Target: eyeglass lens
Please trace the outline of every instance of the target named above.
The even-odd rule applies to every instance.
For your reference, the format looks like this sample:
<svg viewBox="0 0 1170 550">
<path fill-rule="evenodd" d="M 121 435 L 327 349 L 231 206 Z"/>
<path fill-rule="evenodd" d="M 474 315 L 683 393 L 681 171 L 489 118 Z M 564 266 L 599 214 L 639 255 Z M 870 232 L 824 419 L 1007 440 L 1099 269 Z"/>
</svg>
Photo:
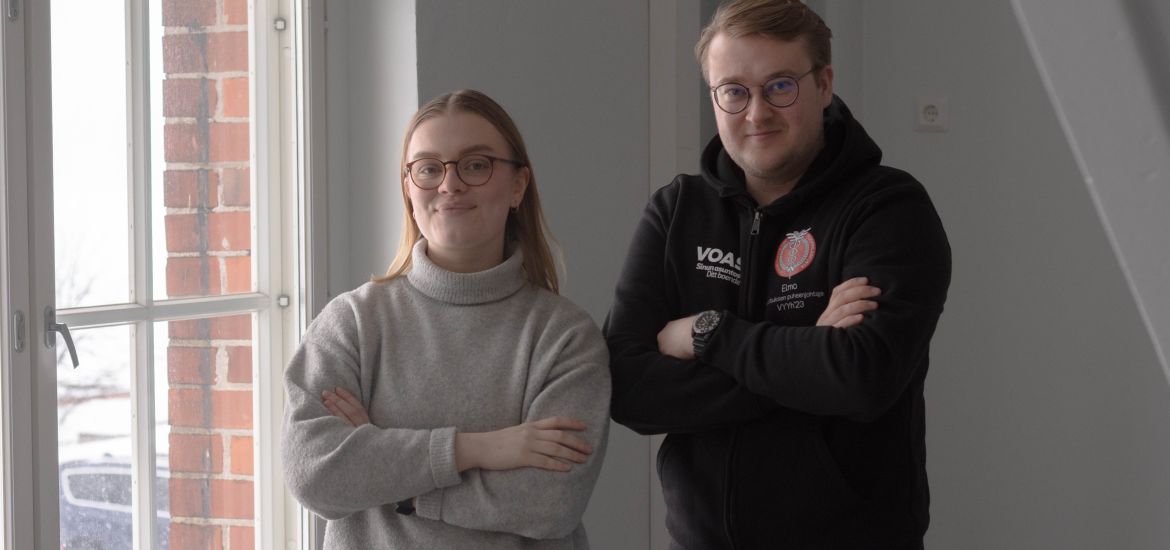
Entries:
<svg viewBox="0 0 1170 550">
<path fill-rule="evenodd" d="M 489 157 L 481 155 L 468 155 L 456 161 L 449 161 L 445 163 L 437 159 L 425 158 L 414 161 L 410 167 L 410 175 L 415 184 L 425 189 L 437 188 L 445 178 L 448 164 L 455 164 L 457 176 L 466 184 L 470 186 L 484 185 L 490 178 L 492 174 L 493 163 Z"/>
<path fill-rule="evenodd" d="M 747 87 L 737 83 L 726 83 L 715 88 L 714 99 L 717 105 L 723 110 L 731 114 L 739 113 L 745 109 L 750 101 L 751 93 Z M 765 83 L 762 87 L 763 98 L 770 104 L 776 107 L 787 107 L 795 102 L 799 91 L 796 79 L 789 77 L 781 77 Z"/>
</svg>

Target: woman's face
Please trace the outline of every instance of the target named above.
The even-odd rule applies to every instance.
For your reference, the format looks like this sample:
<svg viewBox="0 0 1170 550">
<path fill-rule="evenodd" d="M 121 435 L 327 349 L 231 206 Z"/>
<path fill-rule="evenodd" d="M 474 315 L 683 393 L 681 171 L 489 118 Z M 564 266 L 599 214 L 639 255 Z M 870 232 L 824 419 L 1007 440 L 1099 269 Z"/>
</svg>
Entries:
<svg viewBox="0 0 1170 550">
<path fill-rule="evenodd" d="M 434 260 L 436 255 L 448 258 L 495 258 L 498 263 L 503 252 L 505 229 L 509 209 L 519 205 L 528 182 L 528 168 L 518 168 L 507 162 L 491 161 L 491 177 L 483 185 L 469 186 L 457 174 L 456 163 L 446 164 L 446 173 L 438 187 L 428 190 L 414 184 L 409 174 L 404 175 L 403 183 L 409 191 L 416 223 L 428 243 L 428 253 Z M 463 112 L 455 112 L 429 119 L 418 126 L 411 137 L 407 152 L 407 163 L 423 158 L 434 158 L 444 162 L 458 161 L 468 155 L 476 154 L 512 160 L 512 155 L 502 135 L 485 119 L 477 115 Z"/>
</svg>

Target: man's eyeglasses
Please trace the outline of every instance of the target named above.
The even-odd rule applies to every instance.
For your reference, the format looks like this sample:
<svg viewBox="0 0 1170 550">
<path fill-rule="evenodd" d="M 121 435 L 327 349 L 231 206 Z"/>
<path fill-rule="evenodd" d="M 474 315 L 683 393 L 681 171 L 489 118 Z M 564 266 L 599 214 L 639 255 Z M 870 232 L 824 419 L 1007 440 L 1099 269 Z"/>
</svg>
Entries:
<svg viewBox="0 0 1170 550">
<path fill-rule="evenodd" d="M 439 159 L 426 157 L 417 159 L 406 164 L 406 169 L 413 184 L 418 187 L 425 190 L 432 190 L 438 188 L 442 183 L 446 176 L 448 165 L 454 164 L 456 168 L 456 174 L 463 183 L 469 186 L 479 186 L 485 184 L 491 179 L 495 162 L 503 162 L 511 164 L 516 167 L 524 166 L 522 162 L 481 154 L 471 154 L 452 161 L 443 161 Z"/>
<path fill-rule="evenodd" d="M 812 69 L 796 77 L 785 76 L 776 78 L 767 82 L 761 86 L 763 97 L 770 105 L 780 108 L 788 107 L 797 101 L 799 93 L 798 81 L 818 69 L 815 65 Z M 738 83 L 729 82 L 710 89 L 715 103 L 720 109 L 729 114 L 737 114 L 745 110 L 751 101 L 751 91 L 748 87 Z"/>
</svg>

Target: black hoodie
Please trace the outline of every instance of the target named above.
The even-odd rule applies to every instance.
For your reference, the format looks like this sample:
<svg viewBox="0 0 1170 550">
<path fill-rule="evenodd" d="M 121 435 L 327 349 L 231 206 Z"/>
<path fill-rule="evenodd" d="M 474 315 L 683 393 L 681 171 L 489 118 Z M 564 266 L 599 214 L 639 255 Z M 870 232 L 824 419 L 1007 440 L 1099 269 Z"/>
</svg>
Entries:
<svg viewBox="0 0 1170 550">
<path fill-rule="evenodd" d="M 880 165 L 881 151 L 837 97 L 824 112 L 826 145 L 792 191 L 769 205 L 758 206 L 745 189 L 744 176 L 715 137 L 702 154 L 702 176 L 682 175 L 652 196 L 634 235 L 605 330 L 611 351 L 614 392 L 611 414 L 616 421 L 642 434 L 667 433 L 657 461 L 668 510 L 666 523 L 676 548 L 918 548 L 928 524 L 923 388 L 930 340 L 942 311 L 951 275 L 950 249 L 941 222 L 923 186 L 907 173 Z M 878 307 L 859 325 L 845 329 L 814 326 L 836 284 L 862 275 L 882 291 Z M 724 311 L 724 319 L 697 360 L 687 361 L 660 354 L 655 336 L 669 321 L 712 309 Z"/>
</svg>

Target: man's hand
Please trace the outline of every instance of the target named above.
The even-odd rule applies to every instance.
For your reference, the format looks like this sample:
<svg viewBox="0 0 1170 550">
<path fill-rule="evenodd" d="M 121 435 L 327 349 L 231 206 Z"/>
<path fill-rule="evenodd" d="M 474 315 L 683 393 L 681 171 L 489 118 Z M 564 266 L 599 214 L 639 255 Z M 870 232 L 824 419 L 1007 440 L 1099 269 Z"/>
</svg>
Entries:
<svg viewBox="0 0 1170 550">
<path fill-rule="evenodd" d="M 878 303 L 868 299 L 881 294 L 879 289 L 868 285 L 868 278 L 858 277 L 847 280 L 833 289 L 829 303 L 817 322 L 817 326 L 831 326 L 837 328 L 845 328 L 859 324 L 863 321 L 863 313 L 878 308 Z M 694 323 L 698 315 L 672 320 L 658 333 L 657 338 L 660 353 L 681 359 L 688 360 L 695 359 L 692 333 Z"/>
<path fill-rule="evenodd" d="M 880 295 L 880 289 L 868 285 L 868 279 L 864 277 L 858 277 L 847 280 L 833 289 L 829 303 L 817 322 L 816 326 L 831 326 L 837 328 L 845 328 L 856 325 L 862 322 L 864 312 L 873 310 L 879 307 L 877 303 L 867 299 Z"/>
<path fill-rule="evenodd" d="M 695 359 L 692 334 L 694 322 L 699 315 L 694 315 L 669 322 L 657 335 L 657 339 L 660 353 L 686 360 Z"/>
</svg>

